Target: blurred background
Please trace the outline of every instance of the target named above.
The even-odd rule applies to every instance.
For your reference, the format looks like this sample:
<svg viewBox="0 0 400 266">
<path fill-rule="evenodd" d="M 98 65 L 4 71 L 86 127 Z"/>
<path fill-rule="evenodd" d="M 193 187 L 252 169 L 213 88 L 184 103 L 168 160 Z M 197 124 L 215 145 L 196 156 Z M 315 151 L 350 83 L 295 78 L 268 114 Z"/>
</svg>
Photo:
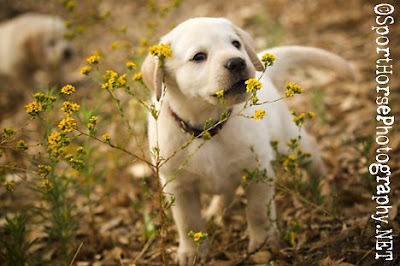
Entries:
<svg viewBox="0 0 400 266">
<path fill-rule="evenodd" d="M 352 81 L 320 69 L 294 70 L 292 76 L 282 77 L 282 82 L 297 81 L 307 91 L 289 102 L 290 106 L 300 112 L 315 111 L 316 117 L 304 125 L 317 140 L 329 173 L 320 188 L 324 199 L 319 205 L 283 189 L 277 191 L 278 222 L 282 235 L 280 246 L 276 251 L 266 248 L 248 259 L 240 265 L 399 265 L 399 250 L 395 251 L 395 263 L 379 264 L 374 260 L 375 226 L 369 217 L 376 209 L 370 195 L 375 193 L 376 183 L 368 172 L 368 165 L 375 159 L 375 117 L 376 113 L 375 70 L 375 32 L 370 29 L 375 23 L 374 6 L 378 1 L 346 0 L 301 0 L 297 1 L 281 0 L 216 1 L 174 0 L 80 0 L 0 0 L 0 23 L 4 23 L 22 14 L 30 12 L 54 15 L 64 20 L 66 27 L 65 37 L 73 47 L 73 56 L 62 64 L 63 74 L 59 86 L 49 87 L 46 79 L 39 70 L 30 89 L 0 72 L 0 116 L 2 128 L 13 128 L 17 130 L 15 140 L 25 139 L 30 147 L 28 151 L 14 150 L 2 142 L 0 182 L 14 182 L 17 186 L 13 192 L 0 188 L 0 239 L 0 264 L 10 261 L 10 250 L 22 250 L 24 264 L 8 264 L 16 265 L 162 265 L 160 239 L 157 235 L 160 225 L 155 194 L 157 183 L 146 165 L 122 152 L 104 145 L 81 142 L 89 148 L 86 172 L 67 172 L 67 166 L 59 165 L 71 180 L 57 204 L 46 199 L 46 195 L 38 191 L 36 167 L 31 166 L 45 156 L 40 149 L 41 137 L 52 127 L 30 117 L 23 106 L 32 101 L 34 92 L 59 89 L 66 84 L 72 84 L 78 89 L 72 98 L 80 104 L 82 122 L 95 113 L 99 118 L 98 137 L 107 132 L 122 147 L 145 158 L 149 157 L 146 139 L 146 109 L 131 95 L 118 91 L 116 95 L 125 109 L 124 119 L 107 92 L 101 89 L 101 73 L 110 69 L 122 74 L 126 69 L 126 61 L 132 61 L 138 66 L 137 73 L 150 45 L 156 44 L 159 38 L 185 19 L 201 16 L 226 17 L 245 30 L 253 37 L 258 51 L 269 47 L 294 44 L 319 47 L 333 52 L 350 61 L 358 72 L 357 81 Z M 227 225 L 223 226 L 210 222 L 208 227 L 214 238 L 209 265 L 236 265 L 245 254 L 247 243 L 246 224 L 243 211 L 246 201 L 238 191 L 238 201 Z M 390 153 L 392 170 L 390 223 L 396 232 L 400 231 L 399 196 L 400 154 L 394 150 Z M 400 53 L 400 20 L 390 27 L 390 45 L 392 62 L 398 62 Z M 399 116 L 399 70 L 394 66 L 395 74 L 391 76 L 391 100 L 392 114 Z M 172 264 L 176 252 L 177 234 L 173 222 L 169 221 L 166 248 Z M 80 69 L 88 64 L 85 59 L 94 54 L 100 55 L 101 62 L 89 77 L 81 74 Z M 400 145 L 399 127 L 393 127 L 390 137 L 390 146 L 394 148 Z M 150 92 L 130 80 L 129 86 L 135 87 L 137 96 L 146 101 Z M 63 219 L 51 218 L 54 206 L 58 206 L 67 219 L 58 224 Z M 24 228 L 20 239 L 11 231 L 14 221 L 14 228 Z M 60 119 L 54 113 L 47 121 Z M 26 34 L 22 28 L 14 34 Z M 399 19 L 399 9 L 392 15 Z M 125 128 L 126 119 L 130 124 L 130 129 Z"/>
</svg>

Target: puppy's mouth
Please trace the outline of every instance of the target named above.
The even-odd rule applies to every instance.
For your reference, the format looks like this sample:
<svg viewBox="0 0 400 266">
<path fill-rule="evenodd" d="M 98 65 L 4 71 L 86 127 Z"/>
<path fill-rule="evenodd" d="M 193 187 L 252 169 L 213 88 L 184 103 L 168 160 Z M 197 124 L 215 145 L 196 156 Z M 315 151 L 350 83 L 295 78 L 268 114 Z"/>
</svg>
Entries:
<svg viewBox="0 0 400 266">
<path fill-rule="evenodd" d="M 235 83 L 230 87 L 226 90 L 223 91 L 223 96 L 226 97 L 232 95 L 237 95 L 242 94 L 246 92 L 246 85 L 245 83 L 247 79 L 243 79 Z M 221 93 L 216 93 L 212 95 L 215 97 L 220 97 L 222 96 Z"/>
</svg>

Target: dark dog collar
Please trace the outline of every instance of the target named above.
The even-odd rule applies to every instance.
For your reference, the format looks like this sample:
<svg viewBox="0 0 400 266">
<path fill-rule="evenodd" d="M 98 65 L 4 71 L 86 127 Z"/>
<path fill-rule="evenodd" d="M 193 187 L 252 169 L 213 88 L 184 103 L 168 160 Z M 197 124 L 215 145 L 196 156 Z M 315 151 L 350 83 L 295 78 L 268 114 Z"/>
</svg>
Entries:
<svg viewBox="0 0 400 266">
<path fill-rule="evenodd" d="M 211 136 L 212 137 L 216 135 L 223 127 L 224 125 L 227 121 L 227 118 L 224 122 L 219 120 L 212 125 L 207 128 L 201 129 L 195 128 L 191 126 L 181 118 L 170 108 L 169 108 L 172 116 L 178 123 L 183 131 L 184 132 L 192 135 L 197 138 L 201 138 L 204 131 L 207 131 Z M 232 109 L 227 110 L 227 115 L 228 117 L 232 114 Z"/>
</svg>

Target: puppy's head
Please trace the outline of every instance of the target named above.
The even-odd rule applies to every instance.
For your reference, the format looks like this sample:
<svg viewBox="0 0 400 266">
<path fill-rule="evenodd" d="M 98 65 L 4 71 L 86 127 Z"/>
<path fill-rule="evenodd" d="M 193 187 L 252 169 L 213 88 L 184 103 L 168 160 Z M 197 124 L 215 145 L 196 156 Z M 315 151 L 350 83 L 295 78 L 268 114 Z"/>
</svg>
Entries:
<svg viewBox="0 0 400 266">
<path fill-rule="evenodd" d="M 200 100 L 214 105 L 222 104 L 216 93 L 223 90 L 226 105 L 232 105 L 243 101 L 248 97 L 244 82 L 248 79 L 255 76 L 255 71 L 263 71 L 263 65 L 257 57 L 250 38 L 248 34 L 225 19 L 219 18 L 196 18 L 185 21 L 161 39 L 161 43 L 169 44 L 173 54 L 171 58 L 166 59 L 161 69 L 156 58 L 149 55 L 144 62 L 142 67 L 143 79 L 148 86 L 156 91 L 158 99 L 161 95 L 163 81 L 169 92 L 189 100 Z"/>
<path fill-rule="evenodd" d="M 64 37 L 66 30 L 64 23 L 60 18 L 44 15 L 39 15 L 32 19 L 31 29 L 26 36 L 25 43 L 26 49 L 28 56 L 37 67 L 41 69 L 50 69 L 61 66 L 62 64 L 71 60 L 73 55 L 73 51 L 71 43 L 67 40 Z"/>
</svg>

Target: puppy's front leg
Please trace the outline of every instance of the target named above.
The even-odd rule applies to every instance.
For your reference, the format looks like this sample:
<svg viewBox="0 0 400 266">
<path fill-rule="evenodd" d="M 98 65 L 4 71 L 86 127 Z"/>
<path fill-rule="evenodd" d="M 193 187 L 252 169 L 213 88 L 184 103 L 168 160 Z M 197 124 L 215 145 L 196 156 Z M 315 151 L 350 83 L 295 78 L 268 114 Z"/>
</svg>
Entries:
<svg viewBox="0 0 400 266">
<path fill-rule="evenodd" d="M 179 242 L 178 255 L 177 259 L 180 266 L 191 265 L 196 255 L 199 258 L 204 256 L 207 250 L 207 241 L 204 241 L 197 252 L 194 240 L 188 236 L 188 232 L 191 230 L 195 232 L 205 232 L 205 226 L 201 216 L 201 207 L 199 193 L 182 189 L 175 189 L 172 193 L 175 197 L 175 202 L 172 208 L 173 217 L 177 226 L 179 237 Z"/>
<path fill-rule="evenodd" d="M 276 213 L 274 199 L 274 186 L 273 182 L 266 182 L 254 182 L 249 185 L 246 191 L 246 195 L 248 202 L 247 209 L 246 209 L 249 237 L 249 244 L 248 251 L 252 252 L 258 249 L 268 239 L 268 241 L 274 241 L 277 235 L 276 218 Z"/>
</svg>

